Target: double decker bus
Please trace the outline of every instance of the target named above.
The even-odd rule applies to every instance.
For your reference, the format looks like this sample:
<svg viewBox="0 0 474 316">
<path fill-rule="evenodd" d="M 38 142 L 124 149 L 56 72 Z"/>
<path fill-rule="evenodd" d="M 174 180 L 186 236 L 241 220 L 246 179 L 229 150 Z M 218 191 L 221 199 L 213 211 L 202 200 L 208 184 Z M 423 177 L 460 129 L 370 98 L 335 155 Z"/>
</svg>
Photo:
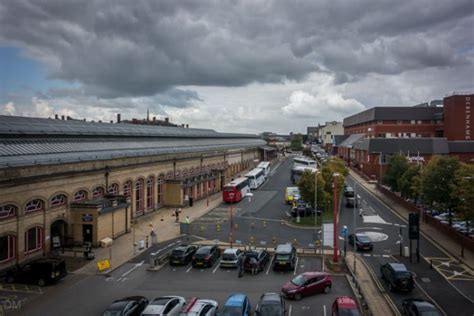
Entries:
<svg viewBox="0 0 474 316">
<path fill-rule="evenodd" d="M 229 203 L 236 203 L 242 200 L 242 199 L 250 190 L 249 180 L 250 179 L 241 177 L 234 180 L 227 184 L 223 187 L 223 198 L 224 202 Z"/>
<path fill-rule="evenodd" d="M 250 183 L 250 188 L 252 189 L 256 189 L 265 182 L 265 171 L 262 169 L 260 168 L 256 168 L 252 170 L 247 174 L 244 176 L 249 179 Z"/>
</svg>

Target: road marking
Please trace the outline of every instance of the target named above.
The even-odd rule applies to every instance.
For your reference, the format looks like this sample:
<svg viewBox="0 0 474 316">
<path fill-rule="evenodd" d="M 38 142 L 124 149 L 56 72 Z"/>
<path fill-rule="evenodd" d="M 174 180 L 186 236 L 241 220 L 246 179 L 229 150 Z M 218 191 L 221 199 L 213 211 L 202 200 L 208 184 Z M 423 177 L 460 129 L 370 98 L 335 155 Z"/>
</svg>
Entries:
<svg viewBox="0 0 474 316">
<path fill-rule="evenodd" d="M 323 315 L 326 316 L 326 305 L 323 305 Z"/>
<path fill-rule="evenodd" d="M 273 256 L 269 266 L 268 267 L 266 273 L 266 275 L 268 275 L 271 267 L 273 266 L 274 257 Z"/>
<path fill-rule="evenodd" d="M 291 316 L 292 312 L 292 304 L 290 304 L 288 315 L 289 316 Z"/>
<path fill-rule="evenodd" d="M 214 269 L 212 273 L 214 274 L 220 266 L 220 263 L 218 263 Z"/>
<path fill-rule="evenodd" d="M 123 278 L 125 278 L 125 277 L 136 269 L 140 267 L 144 264 L 145 261 L 141 261 L 141 262 L 136 264 L 130 269 L 121 275 L 117 280 L 118 281 L 119 281 Z"/>
<path fill-rule="evenodd" d="M 299 257 L 297 257 L 296 260 L 294 271 L 294 275 L 296 275 L 296 269 L 297 271 Z"/>
<path fill-rule="evenodd" d="M 391 257 L 389 256 L 391 255 L 382 255 L 382 257 L 387 258 Z"/>
<path fill-rule="evenodd" d="M 192 264 L 186 271 L 187 274 L 193 267 Z"/>
</svg>

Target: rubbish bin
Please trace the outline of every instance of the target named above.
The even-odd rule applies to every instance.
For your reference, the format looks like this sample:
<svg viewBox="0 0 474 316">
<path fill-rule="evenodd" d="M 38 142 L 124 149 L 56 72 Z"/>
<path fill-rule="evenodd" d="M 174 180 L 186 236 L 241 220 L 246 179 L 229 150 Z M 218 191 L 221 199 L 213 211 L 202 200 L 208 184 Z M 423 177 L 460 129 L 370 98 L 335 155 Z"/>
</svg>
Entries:
<svg viewBox="0 0 474 316">
<path fill-rule="evenodd" d="M 190 196 L 189 199 L 189 206 L 192 207 L 193 205 L 193 197 Z"/>
<path fill-rule="evenodd" d="M 143 240 L 139 240 L 138 245 L 139 250 L 143 250 L 145 247 L 145 241 Z"/>
</svg>

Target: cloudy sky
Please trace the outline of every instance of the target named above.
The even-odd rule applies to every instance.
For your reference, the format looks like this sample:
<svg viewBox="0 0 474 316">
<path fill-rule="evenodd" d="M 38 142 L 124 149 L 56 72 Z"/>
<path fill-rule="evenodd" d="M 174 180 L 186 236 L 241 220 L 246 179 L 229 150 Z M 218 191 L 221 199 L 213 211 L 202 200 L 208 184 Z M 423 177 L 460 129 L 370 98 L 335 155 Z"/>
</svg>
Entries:
<svg viewBox="0 0 474 316">
<path fill-rule="evenodd" d="M 49 0 L 1 0 L 0 5 L 0 114 L 45 117 L 52 117 L 55 113 L 91 120 L 114 120 L 117 113 L 122 113 L 122 118 L 144 118 L 148 107 L 152 116 L 169 117 L 172 122 L 217 130 L 255 133 L 266 131 L 282 133 L 306 131 L 306 127 L 332 120 L 338 120 L 372 106 L 402 105 L 407 106 L 443 97 L 454 92 L 474 92 L 474 2 L 470 0 L 427 0 L 405 1 L 382 0 L 234 1 L 175 1 L 87 0 L 83 1 Z"/>
</svg>

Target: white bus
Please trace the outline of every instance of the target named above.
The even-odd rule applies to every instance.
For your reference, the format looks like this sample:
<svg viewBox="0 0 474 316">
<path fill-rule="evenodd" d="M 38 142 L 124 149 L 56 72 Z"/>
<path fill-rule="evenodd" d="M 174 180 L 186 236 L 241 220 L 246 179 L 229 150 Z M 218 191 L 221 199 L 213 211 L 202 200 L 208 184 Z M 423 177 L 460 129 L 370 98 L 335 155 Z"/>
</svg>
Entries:
<svg viewBox="0 0 474 316">
<path fill-rule="evenodd" d="M 270 162 L 269 162 L 264 161 L 260 162 L 258 166 L 256 167 L 261 169 L 264 170 L 264 174 L 265 178 L 268 178 L 268 175 L 270 171 Z"/>
<path fill-rule="evenodd" d="M 259 168 L 256 168 L 252 170 L 247 174 L 244 176 L 250 180 L 250 188 L 252 189 L 256 189 L 265 182 L 264 170 Z"/>
<path fill-rule="evenodd" d="M 301 166 L 317 168 L 317 164 L 315 160 L 309 158 L 303 157 L 296 157 L 293 159 L 294 165 L 295 166 Z"/>
</svg>

